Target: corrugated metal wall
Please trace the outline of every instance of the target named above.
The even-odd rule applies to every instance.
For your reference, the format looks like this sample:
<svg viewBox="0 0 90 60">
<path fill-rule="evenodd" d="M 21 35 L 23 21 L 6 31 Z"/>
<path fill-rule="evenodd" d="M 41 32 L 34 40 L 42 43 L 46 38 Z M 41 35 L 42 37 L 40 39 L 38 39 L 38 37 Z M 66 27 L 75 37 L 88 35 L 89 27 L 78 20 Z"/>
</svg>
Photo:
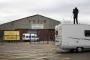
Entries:
<svg viewBox="0 0 90 60">
<path fill-rule="evenodd" d="M 43 29 L 54 29 L 56 25 L 60 24 L 60 22 L 46 17 L 39 15 L 33 15 L 35 16 L 28 17 L 14 21 L 1 25 L 0 26 L 0 30 L 14 30 L 19 28 L 20 29 L 32 29 L 32 25 L 35 24 L 42 24 L 43 25 Z M 38 27 L 38 29 L 39 29 L 39 28 Z"/>
<path fill-rule="evenodd" d="M 38 41 L 54 41 L 55 40 L 55 36 L 53 35 L 55 35 L 54 31 L 56 30 L 53 29 L 19 29 L 16 31 L 10 31 L 12 30 L 8 31 L 0 31 L 0 40 L 9 41 L 15 41 L 15 40 L 19 41 L 23 41 L 25 40 L 21 38 L 23 38 L 23 34 L 25 33 L 30 34 L 36 34 L 37 36 L 38 39 L 39 37 Z M 31 38 L 30 37 L 30 39 L 31 39 Z M 29 41 L 30 41 L 30 40 L 29 39 Z"/>
<path fill-rule="evenodd" d="M 0 31 L 0 40 L 3 40 L 3 35 L 4 35 L 3 31 Z"/>
<path fill-rule="evenodd" d="M 18 31 L 20 31 L 21 40 L 24 40 L 22 38 L 24 33 L 31 34 L 37 34 L 38 38 L 39 36 L 39 41 L 54 41 L 55 39 L 55 30 L 53 29 L 18 29 Z"/>
</svg>

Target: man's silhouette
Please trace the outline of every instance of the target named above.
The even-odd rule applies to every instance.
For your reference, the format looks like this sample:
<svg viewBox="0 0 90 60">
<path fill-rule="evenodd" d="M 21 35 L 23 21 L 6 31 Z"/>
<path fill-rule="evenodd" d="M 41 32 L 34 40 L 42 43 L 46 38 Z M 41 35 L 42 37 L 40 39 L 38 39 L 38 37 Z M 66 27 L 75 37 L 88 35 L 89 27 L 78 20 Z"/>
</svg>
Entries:
<svg viewBox="0 0 90 60">
<path fill-rule="evenodd" d="M 79 12 L 76 6 L 74 10 L 73 8 L 73 15 L 74 23 L 75 25 L 75 20 L 78 25 L 78 14 Z"/>
</svg>

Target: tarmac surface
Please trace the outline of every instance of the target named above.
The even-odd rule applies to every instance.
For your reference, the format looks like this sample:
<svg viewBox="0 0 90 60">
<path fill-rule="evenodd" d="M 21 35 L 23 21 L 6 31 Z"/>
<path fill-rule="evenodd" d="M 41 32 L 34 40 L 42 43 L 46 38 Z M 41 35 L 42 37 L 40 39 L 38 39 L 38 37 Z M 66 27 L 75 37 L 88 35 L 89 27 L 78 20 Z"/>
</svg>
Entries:
<svg viewBox="0 0 90 60">
<path fill-rule="evenodd" d="M 0 60 L 90 60 L 90 51 L 87 52 L 77 53 L 68 52 L 60 53 L 57 52 L 55 47 L 54 42 L 48 43 L 50 44 L 44 43 L 31 43 L 31 44 L 28 42 L 18 42 L 14 43 L 0 43 Z"/>
</svg>

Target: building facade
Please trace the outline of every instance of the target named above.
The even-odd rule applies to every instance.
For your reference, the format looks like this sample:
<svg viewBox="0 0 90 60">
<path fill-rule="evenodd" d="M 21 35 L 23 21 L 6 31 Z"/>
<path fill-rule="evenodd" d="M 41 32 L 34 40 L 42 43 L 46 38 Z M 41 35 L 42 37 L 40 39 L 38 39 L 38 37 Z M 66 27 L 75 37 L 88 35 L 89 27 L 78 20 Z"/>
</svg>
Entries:
<svg viewBox="0 0 90 60">
<path fill-rule="evenodd" d="M 60 22 L 50 18 L 40 15 L 34 15 L 32 16 L 20 19 L 10 22 L 0 25 L 0 29 L 1 31 L 5 31 L 9 30 L 12 31 L 12 30 L 16 31 L 16 30 L 20 32 L 21 39 L 22 41 L 23 34 L 26 34 L 24 33 L 29 34 L 36 34 L 40 41 L 41 40 L 54 40 L 54 36 L 55 32 L 54 34 L 55 26 L 59 24 L 60 24 Z"/>
</svg>

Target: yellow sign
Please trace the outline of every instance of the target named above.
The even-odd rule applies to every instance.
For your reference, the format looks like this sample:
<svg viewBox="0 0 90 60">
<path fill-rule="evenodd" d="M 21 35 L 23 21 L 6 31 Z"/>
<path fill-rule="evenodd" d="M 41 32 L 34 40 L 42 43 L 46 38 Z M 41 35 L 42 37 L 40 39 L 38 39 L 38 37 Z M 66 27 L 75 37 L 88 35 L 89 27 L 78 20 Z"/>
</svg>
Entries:
<svg viewBox="0 0 90 60">
<path fill-rule="evenodd" d="M 4 31 L 4 35 L 20 35 L 19 32 L 20 31 Z"/>
<path fill-rule="evenodd" d="M 4 36 L 4 40 L 20 40 L 20 36 Z"/>
</svg>

